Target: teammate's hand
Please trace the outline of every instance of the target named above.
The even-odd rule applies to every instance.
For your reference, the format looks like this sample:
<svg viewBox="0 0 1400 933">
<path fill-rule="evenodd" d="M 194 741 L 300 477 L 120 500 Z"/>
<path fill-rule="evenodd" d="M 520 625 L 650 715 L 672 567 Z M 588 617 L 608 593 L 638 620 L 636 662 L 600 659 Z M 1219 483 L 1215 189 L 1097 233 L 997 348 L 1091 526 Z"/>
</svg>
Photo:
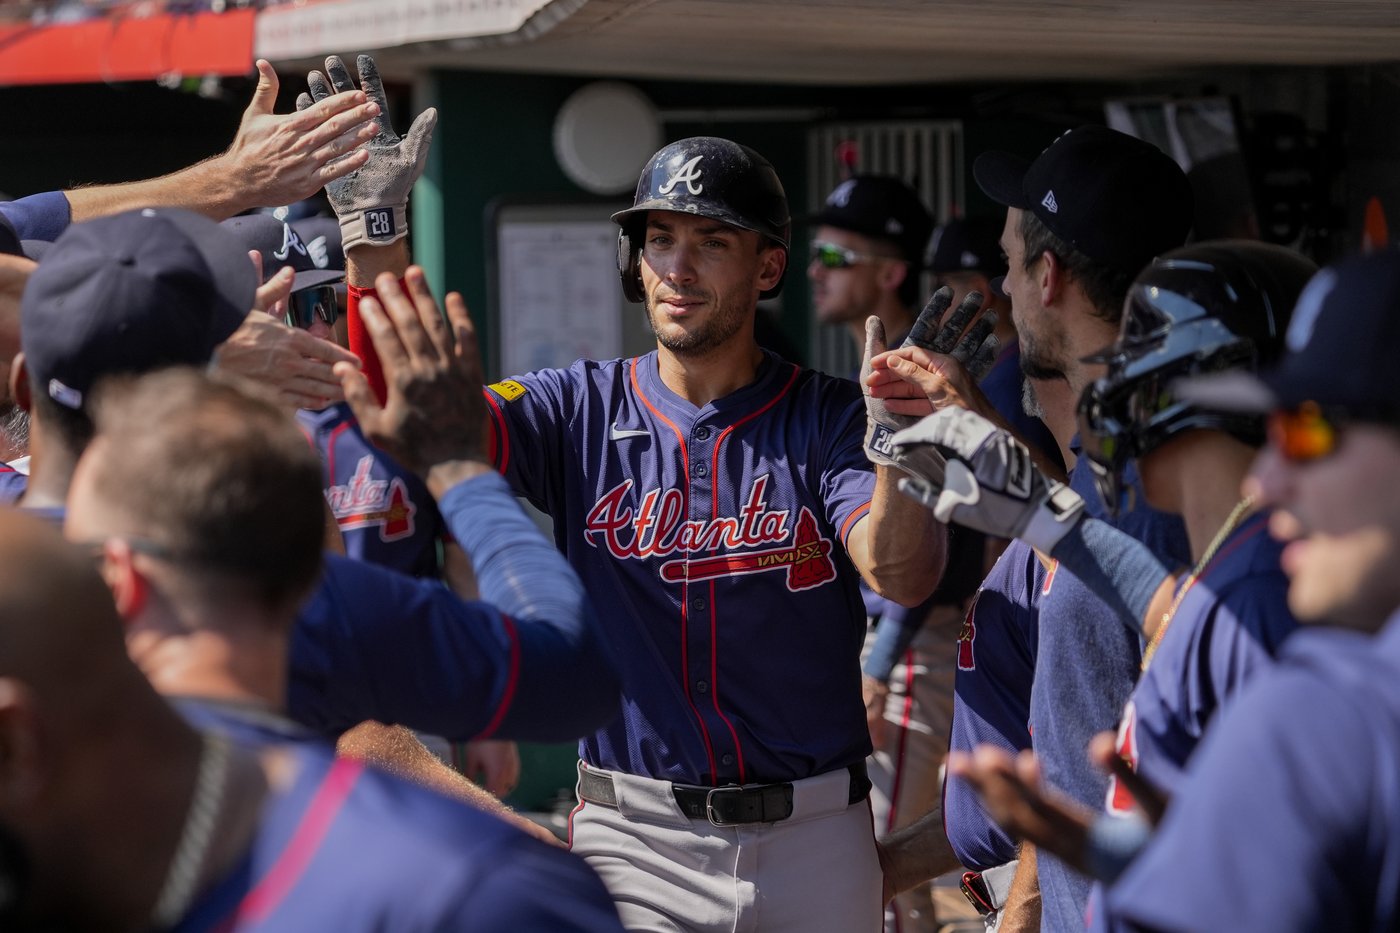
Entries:
<svg viewBox="0 0 1400 933">
<path fill-rule="evenodd" d="M 992 818 L 1013 835 L 1055 855 L 1066 863 L 1087 874 L 1087 841 L 1096 813 L 1042 785 L 1039 764 L 1032 752 L 1025 751 L 1015 758 L 1003 749 L 989 745 L 980 745 L 971 753 L 953 751 L 949 753 L 946 766 L 949 774 L 966 781 L 977 791 Z"/>
<path fill-rule="evenodd" d="M 241 209 L 289 204 L 311 196 L 326 185 L 366 164 L 369 154 L 359 147 L 375 137 L 380 128 L 373 121 L 381 113 L 382 102 L 373 101 L 360 91 L 329 95 L 312 106 L 287 115 L 273 113 L 280 82 L 273 67 L 266 60 L 258 60 L 259 82 L 229 150 L 216 158 L 224 165 L 221 174 L 237 187 L 236 204 Z"/>
<path fill-rule="evenodd" d="M 408 468 L 424 476 L 435 466 L 459 461 L 485 462 L 483 427 L 486 415 L 481 368 L 474 330 L 463 298 L 456 292 L 447 295 L 445 321 L 419 267 L 411 265 L 405 274 L 407 295 L 390 272 L 379 276 L 375 283 L 378 300 L 365 296 L 359 303 L 360 312 L 381 361 L 389 395 L 381 407 L 360 369 L 346 364 L 337 365 L 335 372 L 341 377 L 346 397 L 366 437 Z"/>
<path fill-rule="evenodd" d="M 867 428 L 864 440 L 864 450 L 872 464 L 902 468 L 907 472 L 913 467 L 929 475 L 941 476 L 942 456 L 931 447 L 917 455 L 911 454 L 906 465 L 901 466 L 893 454 L 893 439 L 896 433 L 915 424 L 915 418 L 890 412 L 883 400 L 871 394 L 867 381 L 871 371 L 872 359 L 886 350 L 886 339 L 883 324 L 879 317 L 872 315 L 866 320 L 866 341 L 860 379 L 867 409 Z M 923 319 L 922 315 L 911 334 L 918 330 Z"/>
<path fill-rule="evenodd" d="M 892 444 L 897 464 L 910 476 L 898 484 L 903 493 L 930 508 L 941 522 L 954 522 L 998 537 L 1019 538 L 1047 555 L 1080 519 L 1085 509 L 1084 499 L 1067 486 L 1045 476 L 1033 462 L 1028 448 L 1010 433 L 971 411 L 945 408 L 892 437 Z M 940 475 L 923 468 L 928 449 L 939 451 L 948 459 Z"/>
<path fill-rule="evenodd" d="M 889 689 L 888 684 L 870 676 L 862 676 L 862 691 L 867 724 L 873 748 L 877 751 L 883 750 L 887 739 L 887 722 L 884 716 Z"/>
<path fill-rule="evenodd" d="M 273 391 L 280 403 L 291 408 L 321 409 L 343 398 L 341 380 L 332 368 L 337 364 L 358 367 L 358 361 L 349 351 L 300 329 L 289 327 L 268 313 L 254 308 L 235 332 L 215 350 L 211 367 L 217 371 Z M 290 275 L 283 281 L 276 276 L 258 291 L 262 302 L 268 291 L 290 286 Z"/>
<path fill-rule="evenodd" d="M 980 380 L 990 368 L 995 359 L 998 342 L 992 331 L 998 318 L 993 310 L 981 313 L 983 298 L 981 292 L 971 291 L 952 313 L 948 313 L 953 294 L 952 287 L 944 286 L 934 292 L 900 348 L 918 347 L 934 354 L 949 356 L 966 371 L 974 382 Z"/>
<path fill-rule="evenodd" d="M 410 191 L 424 170 L 437 117 L 436 108 L 429 108 L 416 118 L 405 137 L 399 137 L 392 128 L 384 88 L 373 58 L 362 54 L 356 60 L 363 92 L 380 109 L 379 129 L 366 148 L 367 158 L 335 181 L 326 184 L 326 194 L 341 223 L 343 251 L 347 252 L 360 245 L 384 246 L 407 236 L 406 210 Z M 325 59 L 325 74 L 315 71 L 308 73 L 309 94 L 303 93 L 297 100 L 298 110 L 310 110 L 333 98 L 335 92 L 352 92 L 355 86 L 344 63 L 337 55 Z"/>
<path fill-rule="evenodd" d="M 521 763 L 516 743 L 508 740 L 480 740 L 465 743 L 462 754 L 461 771 L 467 778 L 475 780 L 489 792 L 499 798 L 507 797 L 517 786 L 521 770 Z"/>
</svg>

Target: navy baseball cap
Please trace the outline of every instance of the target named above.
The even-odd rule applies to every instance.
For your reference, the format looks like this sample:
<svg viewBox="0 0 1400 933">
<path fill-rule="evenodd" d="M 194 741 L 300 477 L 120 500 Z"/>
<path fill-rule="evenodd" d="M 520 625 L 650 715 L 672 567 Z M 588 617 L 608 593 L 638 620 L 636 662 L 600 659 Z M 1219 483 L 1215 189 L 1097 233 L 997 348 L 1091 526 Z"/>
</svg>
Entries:
<svg viewBox="0 0 1400 933">
<path fill-rule="evenodd" d="M 0 213 L 0 253 L 21 256 L 25 255 L 20 237 L 16 229 L 10 220 Z"/>
<path fill-rule="evenodd" d="M 1032 162 L 1000 150 L 981 154 L 974 163 L 973 172 L 978 185 L 991 198 L 1002 205 L 1032 212 L 1056 235 L 1093 260 L 1135 274 L 1157 256 L 1184 244 L 1194 216 L 1191 184 L 1178 164 L 1152 144 L 1103 126 L 1087 125 L 1063 133 Z"/>
<path fill-rule="evenodd" d="M 304 244 L 317 269 L 345 270 L 345 263 L 342 244 L 342 233 L 338 219 L 331 217 L 316 216 L 289 222 Z"/>
<path fill-rule="evenodd" d="M 264 213 L 256 213 L 230 218 L 221 225 L 237 238 L 246 250 L 256 250 L 262 255 L 264 280 L 268 279 L 284 266 L 290 265 L 296 273 L 293 285 L 293 292 L 319 285 L 341 281 L 344 277 L 343 272 L 319 267 L 308 247 L 291 224 Z"/>
<path fill-rule="evenodd" d="M 934 221 L 916 192 L 901 180 L 892 176 L 858 175 L 844 181 L 830 193 L 821 212 L 811 219 L 812 224 L 829 226 L 892 242 L 899 250 L 902 257 L 917 267 L 922 264 Z"/>
<path fill-rule="evenodd" d="M 955 218 L 935 229 L 930 242 L 927 269 L 936 274 L 969 271 L 979 272 L 991 279 L 1004 275 L 1008 269 L 999 242 L 1002 224 L 984 219 L 971 220 Z"/>
<path fill-rule="evenodd" d="M 60 405 L 81 410 L 91 389 L 103 377 L 119 373 L 139 373 L 170 365 L 208 363 L 217 345 L 232 336 L 252 308 L 257 284 L 251 262 L 237 240 L 211 220 L 186 210 L 145 208 L 73 225 L 58 238 L 30 277 L 21 299 L 21 346 L 33 385 Z"/>
<path fill-rule="evenodd" d="M 1304 289 L 1293 312 L 1285 338 L 1286 350 L 1276 366 L 1257 375 L 1235 372 L 1187 380 L 1176 387 L 1180 397 L 1218 410 L 1256 412 L 1294 409 L 1306 402 L 1352 415 L 1361 420 L 1400 421 L 1400 368 L 1394 361 L 1395 348 L 1400 346 L 1400 250 L 1392 248 L 1367 255 L 1354 257 L 1319 271 Z"/>
</svg>

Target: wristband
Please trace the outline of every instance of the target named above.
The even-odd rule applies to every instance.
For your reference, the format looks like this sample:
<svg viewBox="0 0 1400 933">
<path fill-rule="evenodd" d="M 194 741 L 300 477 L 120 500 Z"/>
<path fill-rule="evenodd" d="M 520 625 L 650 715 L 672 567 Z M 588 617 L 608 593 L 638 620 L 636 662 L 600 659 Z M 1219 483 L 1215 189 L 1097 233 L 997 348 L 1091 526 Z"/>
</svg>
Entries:
<svg viewBox="0 0 1400 933">
<path fill-rule="evenodd" d="M 343 251 L 347 253 L 351 249 L 358 246 L 385 246 L 405 237 L 408 232 L 406 203 L 395 205 L 365 209 L 340 218 Z"/>
<path fill-rule="evenodd" d="M 350 351 L 360 359 L 363 372 L 380 405 L 385 404 L 387 399 L 387 384 L 383 374 L 382 366 L 368 331 L 359 312 L 359 301 L 367 296 L 378 300 L 377 291 L 371 286 L 359 286 L 351 284 L 347 286 L 347 337 Z M 401 277 L 398 285 L 406 292 L 408 287 Z"/>
</svg>

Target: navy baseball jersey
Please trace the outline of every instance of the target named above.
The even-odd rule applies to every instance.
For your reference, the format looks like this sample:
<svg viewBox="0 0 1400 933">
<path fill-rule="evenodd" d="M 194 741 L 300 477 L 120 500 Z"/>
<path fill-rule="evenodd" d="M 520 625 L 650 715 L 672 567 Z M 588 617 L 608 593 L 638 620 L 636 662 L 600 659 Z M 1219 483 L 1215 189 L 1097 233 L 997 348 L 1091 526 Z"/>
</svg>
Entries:
<svg viewBox="0 0 1400 933">
<path fill-rule="evenodd" d="M 974 597 L 958 639 L 950 748 L 969 753 L 979 744 L 992 744 L 1013 754 L 1032 747 L 1029 728 L 1031 684 L 1034 674 L 1039 604 L 1050 575 L 1032 548 L 1015 540 L 1004 551 Z M 964 867 L 980 870 L 996 867 L 1017 858 L 1017 844 L 987 813 L 977 793 L 964 781 L 949 774 L 944 783 L 943 814 L 948 841 Z"/>
<path fill-rule="evenodd" d="M 612 723 L 582 743 L 581 756 L 592 766 L 686 783 L 772 782 L 803 778 L 855 764 L 871 751 L 861 700 L 858 659 L 865 623 L 855 572 L 844 549 L 848 533 L 868 511 L 875 477 L 862 449 L 865 409 L 857 385 L 798 368 L 767 352 L 753 383 L 698 409 L 662 384 L 655 352 L 633 359 L 607 362 L 579 361 L 568 369 L 537 372 L 489 387 L 498 466 L 524 496 L 554 518 L 556 540 L 589 588 L 608 644 L 622 655 L 624 704 Z"/>
<path fill-rule="evenodd" d="M 0 202 L 0 213 L 14 228 L 20 241 L 29 240 L 55 241 L 71 223 L 71 207 L 64 193 L 60 191 L 49 191 L 10 201 Z"/>
<path fill-rule="evenodd" d="M 311 930 L 370 931 L 621 931 L 615 908 L 597 876 L 577 856 L 534 839 L 502 820 L 351 760 L 336 758 L 330 748 L 295 739 L 263 713 L 255 723 L 226 706 L 210 706 L 187 700 L 180 702 L 182 713 L 209 729 L 226 732 L 242 744 L 284 755 L 285 783 L 270 790 L 248 851 L 233 869 L 204 893 L 173 930 L 179 933 L 247 931 L 301 933 Z"/>
<path fill-rule="evenodd" d="M 1115 729 L 1140 671 L 1141 647 L 1136 620 L 1123 619 L 1066 569 L 1059 565 L 1041 601 L 1035 675 L 1031 696 L 1031 733 L 1046 783 L 1088 807 L 1102 808 L 1109 779 L 1086 760 L 1086 746 L 1095 733 Z M 1125 473 L 1135 507 L 1113 519 L 1106 515 L 1094 486 L 1091 469 L 1081 453 L 1069 483 L 1086 500 L 1088 513 L 1106 521 L 1144 543 L 1169 566 L 1190 566 L 1189 547 L 1181 519 L 1147 507 L 1136 472 L 1130 468 Z M 1081 929 L 1091 881 L 1046 852 L 1038 852 L 1037 866 L 1042 902 L 1042 928 L 1049 930 Z"/>
<path fill-rule="evenodd" d="M 1267 534 L 1268 513 L 1254 514 L 1231 533 L 1180 602 L 1164 636 L 1133 691 L 1119 727 L 1119 753 L 1154 786 L 1174 793 L 1188 760 L 1215 715 L 1230 704 L 1248 680 L 1272 665 L 1278 650 L 1297 624 L 1287 606 L 1288 581 L 1278 562 L 1283 545 Z M 1135 808 L 1127 789 L 1111 778 L 1106 801 L 1108 813 L 1125 816 Z"/>
<path fill-rule="evenodd" d="M 28 476 L 8 464 L 0 463 L 0 504 L 11 505 L 19 501 L 23 496 L 27 488 Z"/>
<path fill-rule="evenodd" d="M 440 573 L 439 541 L 445 537 L 445 530 L 435 502 L 421 480 L 365 439 L 347 403 L 342 402 L 319 411 L 299 410 L 296 419 L 321 457 L 325 479 L 325 495 L 344 539 L 347 556 L 393 568 L 418 577 L 434 577 Z"/>
<path fill-rule="evenodd" d="M 617 682 L 611 658 L 601 642 L 593 612 L 576 576 L 512 498 L 502 478 L 488 473 L 456 485 L 441 498 L 442 513 L 476 567 L 482 601 L 465 602 L 440 584 L 335 555 L 327 555 L 322 580 L 299 615 L 290 646 L 288 709 L 294 719 L 329 735 L 371 718 L 459 741 L 488 736 L 538 741 L 568 741 L 588 732 L 613 714 L 617 700 Z"/>
<path fill-rule="evenodd" d="M 1387 931 L 1400 927 L 1400 724 L 1400 617 L 1394 616 L 1379 637 L 1335 629 L 1304 628 L 1287 639 L 1276 665 L 1256 678 L 1204 738 L 1154 839 L 1095 907 L 1090 924 L 1097 930 L 1149 930 Z"/>
</svg>

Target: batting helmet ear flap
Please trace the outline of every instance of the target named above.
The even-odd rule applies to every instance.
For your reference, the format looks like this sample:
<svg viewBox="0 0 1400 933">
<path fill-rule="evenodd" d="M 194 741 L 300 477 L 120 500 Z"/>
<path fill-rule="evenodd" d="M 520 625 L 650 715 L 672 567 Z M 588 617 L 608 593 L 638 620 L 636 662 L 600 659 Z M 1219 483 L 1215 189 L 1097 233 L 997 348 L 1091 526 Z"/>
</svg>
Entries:
<svg viewBox="0 0 1400 933">
<path fill-rule="evenodd" d="M 630 302 L 639 303 L 644 301 L 645 296 L 640 274 L 640 247 L 633 244 L 628 228 L 624 225 L 619 232 L 617 254 L 617 263 L 623 295 Z"/>
</svg>

